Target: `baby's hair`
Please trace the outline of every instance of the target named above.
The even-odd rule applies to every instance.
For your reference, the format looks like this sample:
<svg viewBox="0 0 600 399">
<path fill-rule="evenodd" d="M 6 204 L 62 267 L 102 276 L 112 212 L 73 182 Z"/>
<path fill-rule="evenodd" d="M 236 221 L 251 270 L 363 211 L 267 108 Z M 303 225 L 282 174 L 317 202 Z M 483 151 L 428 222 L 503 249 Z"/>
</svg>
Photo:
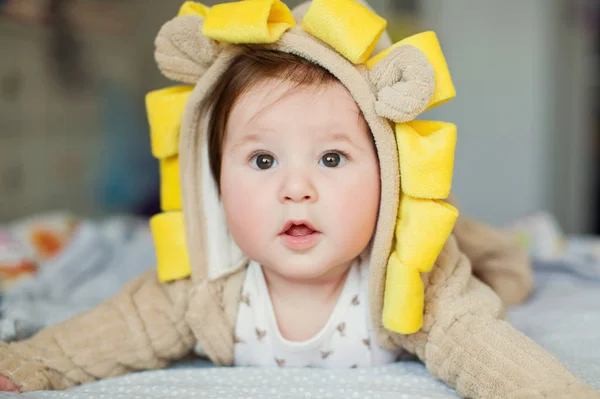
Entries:
<svg viewBox="0 0 600 399">
<path fill-rule="evenodd" d="M 204 107 L 212 110 L 212 116 L 209 122 L 208 133 L 208 144 L 211 172 L 217 185 L 220 180 L 222 149 L 228 117 L 235 103 L 241 96 L 255 85 L 266 79 L 279 78 L 296 83 L 293 88 L 304 86 L 313 86 L 317 87 L 338 81 L 335 77 L 324 68 L 295 55 L 249 45 L 233 59 L 229 67 L 216 83 L 213 90 L 205 100 Z"/>
</svg>

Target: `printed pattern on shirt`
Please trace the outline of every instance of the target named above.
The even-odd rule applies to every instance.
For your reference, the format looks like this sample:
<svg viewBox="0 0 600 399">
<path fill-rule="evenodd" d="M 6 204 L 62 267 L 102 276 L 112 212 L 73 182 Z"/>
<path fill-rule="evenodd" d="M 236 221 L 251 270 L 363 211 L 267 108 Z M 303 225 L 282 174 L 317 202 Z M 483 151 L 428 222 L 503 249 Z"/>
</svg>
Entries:
<svg viewBox="0 0 600 399">
<path fill-rule="evenodd" d="M 357 261 L 352 266 L 342 291 L 333 311 L 325 325 L 316 335 L 306 341 L 298 342 L 289 341 L 280 335 L 261 265 L 255 262 L 250 262 L 244 284 L 238 311 L 234 338 L 235 348 L 235 365 L 248 366 L 350 368 L 362 367 L 393 362 L 398 354 L 387 351 L 376 345 L 372 346 L 372 332 L 367 297 L 367 290 L 368 267 Z"/>
</svg>

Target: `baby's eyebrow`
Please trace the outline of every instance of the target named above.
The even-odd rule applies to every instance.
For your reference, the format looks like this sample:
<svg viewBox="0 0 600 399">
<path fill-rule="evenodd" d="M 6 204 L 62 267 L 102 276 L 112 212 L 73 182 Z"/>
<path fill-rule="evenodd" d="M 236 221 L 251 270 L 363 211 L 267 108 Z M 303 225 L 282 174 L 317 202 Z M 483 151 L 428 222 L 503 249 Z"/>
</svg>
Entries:
<svg viewBox="0 0 600 399">
<path fill-rule="evenodd" d="M 354 146 L 356 146 L 356 145 L 348 135 L 341 133 L 332 133 L 334 134 L 329 134 L 323 137 L 321 141 L 328 141 L 326 142 L 335 141 L 341 141 L 346 142 Z"/>
<path fill-rule="evenodd" d="M 348 144 L 356 150 L 362 153 L 368 152 L 368 150 L 362 143 L 358 143 L 352 140 L 350 136 L 346 134 L 337 132 L 339 133 L 334 133 L 325 135 L 320 141 L 324 143 L 339 142 L 343 142 Z"/>
<path fill-rule="evenodd" d="M 251 133 L 250 134 L 246 134 L 237 140 L 232 144 L 232 149 L 236 149 L 243 146 L 247 144 L 255 143 L 259 143 L 263 141 L 262 140 L 261 137 L 257 134 Z"/>
</svg>

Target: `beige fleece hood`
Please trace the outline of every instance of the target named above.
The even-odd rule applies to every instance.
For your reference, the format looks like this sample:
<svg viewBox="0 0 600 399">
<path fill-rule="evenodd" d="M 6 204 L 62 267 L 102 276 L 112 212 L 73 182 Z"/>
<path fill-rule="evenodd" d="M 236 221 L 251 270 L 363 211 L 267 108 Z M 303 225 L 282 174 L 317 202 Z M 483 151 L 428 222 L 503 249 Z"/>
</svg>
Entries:
<svg viewBox="0 0 600 399">
<path fill-rule="evenodd" d="M 235 243 L 227 227 L 217 185 L 210 172 L 207 141 L 210 110 L 203 109 L 202 103 L 244 44 L 260 44 L 265 48 L 297 55 L 330 71 L 349 91 L 360 108 L 372 132 L 380 164 L 381 200 L 376 230 L 370 250 L 370 296 L 374 323 L 403 334 L 410 334 L 419 330 L 423 321 L 424 290 L 420 274 L 430 270 L 451 233 L 458 211 L 443 201 L 450 193 L 456 136 L 456 126 L 443 122 L 414 120 L 419 114 L 454 97 L 455 92 L 436 34 L 428 32 L 412 36 L 392 45 L 385 31 L 386 21 L 366 6 L 354 0 L 316 0 L 304 4 L 291 11 L 280 0 L 245 0 L 238 2 L 220 4 L 209 8 L 199 3 L 185 2 L 177 16 L 162 27 L 157 37 L 155 59 L 164 75 L 185 85 L 151 92 L 147 98 L 153 153 L 161 162 L 162 213 L 153 218 L 152 226 L 157 249 L 159 278 L 165 282 L 192 276 L 194 283 L 217 279 L 245 267 L 248 260 Z"/>
</svg>

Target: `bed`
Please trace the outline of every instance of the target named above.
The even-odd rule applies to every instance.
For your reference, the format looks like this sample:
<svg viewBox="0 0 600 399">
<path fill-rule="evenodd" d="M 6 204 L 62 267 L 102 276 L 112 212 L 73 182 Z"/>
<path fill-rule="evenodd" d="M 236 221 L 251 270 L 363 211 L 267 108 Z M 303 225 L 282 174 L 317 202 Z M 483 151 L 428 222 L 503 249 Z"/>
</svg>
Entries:
<svg viewBox="0 0 600 399">
<path fill-rule="evenodd" d="M 76 387 L 64 392 L 39 392 L 20 394 L 0 393 L 0 398 L 282 398 L 457 398 L 455 391 L 432 377 L 420 362 L 406 361 L 383 367 L 347 370 L 243 368 L 217 368 L 202 359 L 179 363 L 166 370 L 142 372 Z M 560 359 L 570 370 L 600 391 L 600 265 L 595 259 L 588 258 L 576 262 L 556 261 L 535 261 L 536 280 L 535 291 L 529 303 L 509 311 L 509 317 L 514 325 Z M 90 288 L 102 285 L 104 295 L 116 292 L 129 275 L 123 276 L 123 262 L 137 260 L 144 255 L 150 261 L 151 238 L 145 229 L 136 224 L 135 234 L 128 232 L 129 241 L 106 240 L 99 225 L 88 223 L 85 231 L 81 230 L 77 248 L 69 247 L 71 260 L 78 253 L 85 253 L 83 244 L 112 250 L 110 257 L 96 256 L 98 265 L 87 265 L 87 281 L 72 281 L 81 288 L 72 292 L 72 297 L 62 297 L 58 294 L 50 292 L 36 304 L 34 295 L 44 284 L 48 286 L 62 272 L 68 272 L 68 261 L 49 268 L 53 273 L 43 271 L 38 278 L 15 289 L 21 295 L 9 294 L 3 304 L 3 319 L 0 325 L 0 332 L 6 336 L 11 328 L 18 329 L 17 320 L 32 331 L 42 325 L 57 322 L 95 304 L 103 296 Z M 54 315 L 44 318 L 31 311 L 42 303 Z M 126 273 L 136 273 L 144 270 L 130 270 Z M 589 245 L 579 239 L 578 245 Z M 29 304 L 21 303 L 26 296 Z M 111 242 L 119 248 L 111 247 Z"/>
</svg>

